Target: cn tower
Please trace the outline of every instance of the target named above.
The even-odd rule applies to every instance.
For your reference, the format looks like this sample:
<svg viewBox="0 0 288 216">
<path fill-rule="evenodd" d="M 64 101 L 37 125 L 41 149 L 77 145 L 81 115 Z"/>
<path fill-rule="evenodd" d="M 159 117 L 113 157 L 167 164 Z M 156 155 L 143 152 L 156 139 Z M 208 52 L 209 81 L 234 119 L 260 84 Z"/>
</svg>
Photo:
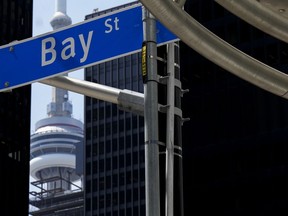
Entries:
<svg viewBox="0 0 288 216">
<path fill-rule="evenodd" d="M 46 184 L 45 192 L 46 192 L 45 196 L 54 196 L 71 190 L 72 183 L 82 178 L 75 172 L 76 162 L 76 149 L 78 145 L 83 145 L 83 124 L 81 121 L 77 120 L 72 117 L 72 104 L 69 100 L 68 91 L 60 88 L 52 88 L 52 101 L 47 106 L 47 117 L 38 121 L 35 126 L 35 133 L 31 135 L 30 166 L 30 174 L 37 181 Z M 70 17 L 66 13 L 66 0 L 56 0 L 55 2 L 56 9 L 55 13 L 50 22 L 53 29 L 54 30 L 70 25 L 72 22 Z"/>
</svg>

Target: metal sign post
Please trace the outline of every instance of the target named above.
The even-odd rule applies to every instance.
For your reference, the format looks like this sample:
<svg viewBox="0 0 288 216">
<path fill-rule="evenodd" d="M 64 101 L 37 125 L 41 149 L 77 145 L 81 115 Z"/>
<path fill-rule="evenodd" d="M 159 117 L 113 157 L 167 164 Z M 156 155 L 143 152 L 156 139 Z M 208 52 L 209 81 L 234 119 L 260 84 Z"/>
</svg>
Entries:
<svg viewBox="0 0 288 216">
<path fill-rule="evenodd" d="M 146 205 L 146 216 L 160 216 L 160 204 L 159 159 L 159 152 L 158 121 L 158 85 L 157 62 L 157 54 L 156 31 L 156 21 L 152 14 L 151 14 L 143 7 L 143 22 L 145 47 L 144 49 L 146 55 L 143 57 L 146 63 L 143 67 L 145 74 L 143 74 L 144 86 L 144 113 L 145 135 L 145 163 Z"/>
</svg>

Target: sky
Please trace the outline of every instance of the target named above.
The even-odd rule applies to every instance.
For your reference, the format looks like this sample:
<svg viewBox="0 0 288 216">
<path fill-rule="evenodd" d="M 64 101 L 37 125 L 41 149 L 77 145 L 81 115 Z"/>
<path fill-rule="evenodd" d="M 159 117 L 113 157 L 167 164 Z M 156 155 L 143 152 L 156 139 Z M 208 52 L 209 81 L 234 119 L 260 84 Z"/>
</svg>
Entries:
<svg viewBox="0 0 288 216">
<path fill-rule="evenodd" d="M 103 10 L 113 7 L 121 5 L 127 3 L 135 1 L 133 0 L 67 0 L 67 14 L 72 20 L 72 24 L 76 24 L 84 21 L 86 15 L 92 13 L 94 9 Z M 47 105 L 51 102 L 52 96 L 52 87 L 47 85 L 36 82 L 32 84 L 31 107 L 31 133 L 35 132 L 35 123 L 40 120 L 47 117 L 46 109 Z M 47 33 L 53 30 L 50 24 L 50 20 L 51 20 L 55 12 L 55 4 L 56 0 L 34 0 L 33 7 L 33 36 L 36 36 Z M 69 99 L 73 105 L 73 117 L 79 120 L 84 121 L 84 97 L 78 93 L 69 92 Z M 84 78 L 84 74 L 83 70 L 77 70 L 68 74 L 69 77 L 71 77 L 83 80 Z"/>
</svg>

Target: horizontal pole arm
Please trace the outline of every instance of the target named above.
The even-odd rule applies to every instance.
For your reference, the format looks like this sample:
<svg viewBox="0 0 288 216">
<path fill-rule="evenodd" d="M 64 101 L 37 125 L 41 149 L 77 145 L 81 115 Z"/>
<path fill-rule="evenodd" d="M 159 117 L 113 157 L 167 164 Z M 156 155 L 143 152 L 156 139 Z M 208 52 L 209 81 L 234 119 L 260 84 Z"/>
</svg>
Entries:
<svg viewBox="0 0 288 216">
<path fill-rule="evenodd" d="M 144 94 L 138 92 L 132 91 L 125 89 L 123 90 L 108 86 L 103 85 L 96 83 L 81 80 L 65 76 L 59 76 L 40 81 L 40 83 L 64 89 L 90 97 L 108 102 L 110 102 L 118 105 L 121 110 L 132 112 L 139 115 L 144 115 Z"/>
</svg>

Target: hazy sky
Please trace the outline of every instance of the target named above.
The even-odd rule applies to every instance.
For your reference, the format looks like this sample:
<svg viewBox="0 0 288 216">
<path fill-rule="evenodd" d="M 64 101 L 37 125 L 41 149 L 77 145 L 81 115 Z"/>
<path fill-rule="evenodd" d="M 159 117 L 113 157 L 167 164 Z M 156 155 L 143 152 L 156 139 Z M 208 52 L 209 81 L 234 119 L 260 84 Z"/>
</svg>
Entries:
<svg viewBox="0 0 288 216">
<path fill-rule="evenodd" d="M 86 15 L 92 13 L 94 9 L 104 10 L 112 7 L 121 5 L 127 3 L 135 1 L 133 0 L 67 0 L 67 14 L 72 18 L 72 24 L 75 24 L 84 21 Z M 53 16 L 55 12 L 55 0 L 34 0 L 33 11 L 33 36 L 44 34 L 53 30 L 50 24 L 50 21 Z M 47 117 L 46 108 L 47 104 L 51 102 L 52 87 L 39 83 L 32 83 L 32 92 L 31 115 L 31 131 L 33 132 L 35 128 L 35 123 L 39 120 L 43 118 Z M 84 121 L 83 110 L 84 107 L 83 102 L 83 96 L 69 91 L 69 98 L 73 105 L 73 117 L 82 121 Z M 84 74 L 83 70 L 79 70 L 74 72 L 70 72 L 68 76 L 77 78 L 84 79 Z"/>
</svg>

